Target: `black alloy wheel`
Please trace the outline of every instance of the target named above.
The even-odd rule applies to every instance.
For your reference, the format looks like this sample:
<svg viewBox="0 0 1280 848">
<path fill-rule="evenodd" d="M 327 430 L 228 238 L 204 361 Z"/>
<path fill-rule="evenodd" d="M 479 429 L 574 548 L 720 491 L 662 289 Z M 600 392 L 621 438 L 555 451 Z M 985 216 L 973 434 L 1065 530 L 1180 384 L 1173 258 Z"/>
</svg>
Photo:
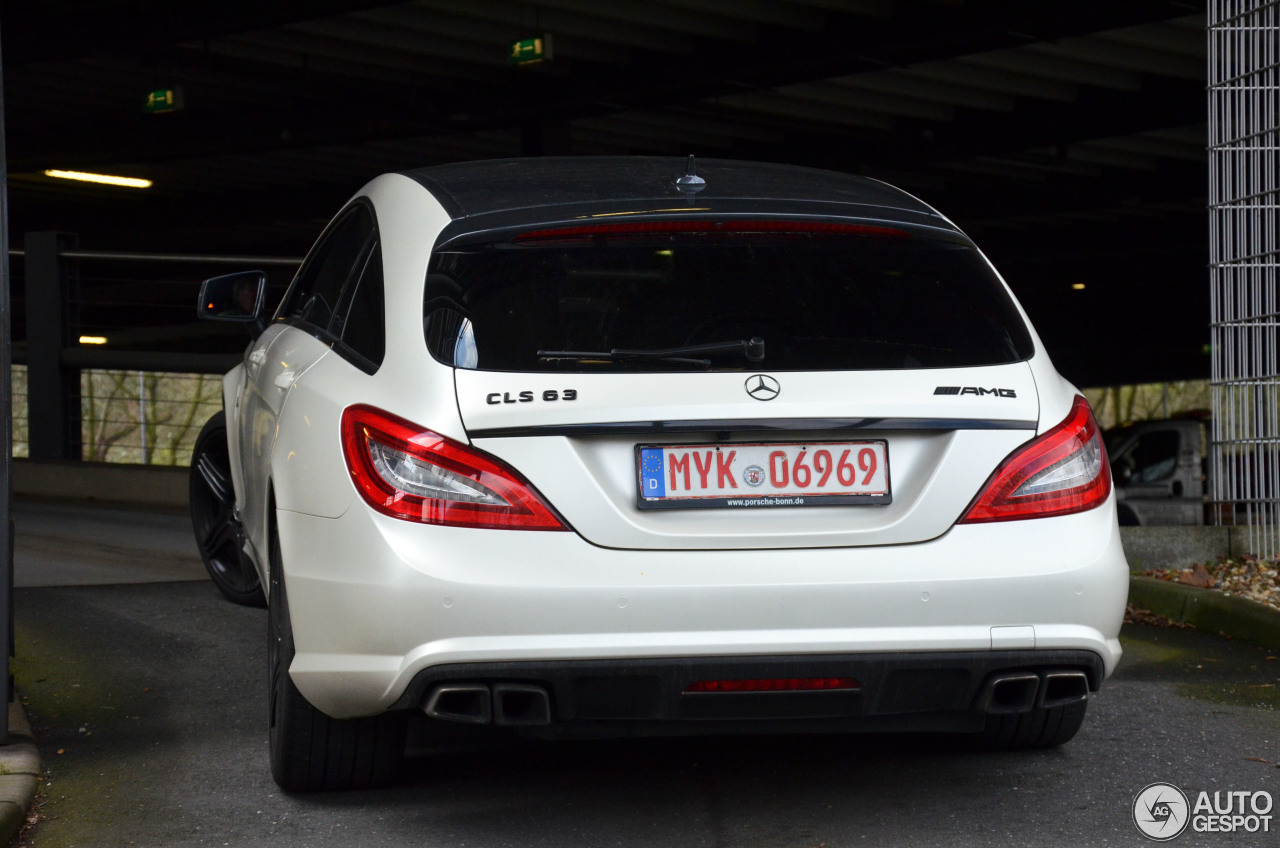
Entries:
<svg viewBox="0 0 1280 848">
<path fill-rule="evenodd" d="M 244 534 L 234 512 L 235 498 L 231 477 L 225 415 L 220 411 L 206 423 L 198 436 L 193 452 L 189 478 L 189 499 L 193 529 L 201 558 L 214 584 L 230 600 L 238 604 L 253 606 L 265 606 L 266 602 L 257 572 L 252 562 L 243 552 Z"/>
</svg>

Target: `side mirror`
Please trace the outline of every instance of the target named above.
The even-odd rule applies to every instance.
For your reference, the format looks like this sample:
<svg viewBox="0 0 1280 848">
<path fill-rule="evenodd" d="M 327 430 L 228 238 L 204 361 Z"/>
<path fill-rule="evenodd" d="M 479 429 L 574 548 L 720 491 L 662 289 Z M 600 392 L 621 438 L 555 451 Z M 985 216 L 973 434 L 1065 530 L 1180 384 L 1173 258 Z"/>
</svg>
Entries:
<svg viewBox="0 0 1280 848">
<path fill-rule="evenodd" d="M 200 319 L 242 323 L 253 323 L 261 330 L 262 324 L 262 309 L 266 286 L 266 274 L 260 271 L 245 271 L 207 279 L 202 283 L 197 304 L 197 313 Z"/>
</svg>

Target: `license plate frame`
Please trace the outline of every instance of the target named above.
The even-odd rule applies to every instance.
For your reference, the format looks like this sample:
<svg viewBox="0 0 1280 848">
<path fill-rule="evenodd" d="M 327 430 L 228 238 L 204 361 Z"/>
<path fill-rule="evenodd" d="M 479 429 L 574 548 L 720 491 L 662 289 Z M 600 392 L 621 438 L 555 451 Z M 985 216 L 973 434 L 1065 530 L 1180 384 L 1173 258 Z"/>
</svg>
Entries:
<svg viewBox="0 0 1280 848">
<path fill-rule="evenodd" d="M 888 441 L 883 439 L 859 439 L 740 443 L 640 444 L 635 445 L 636 505 L 641 510 L 802 508 L 820 506 L 886 506 L 892 503 Z M 666 480 L 673 479 L 677 489 L 683 489 L 695 480 L 709 482 L 713 475 L 719 480 L 715 492 L 706 494 L 668 494 Z M 859 451 L 870 449 L 876 457 L 876 472 L 867 479 L 874 491 L 852 491 L 868 487 L 857 483 L 867 472 L 866 465 L 858 469 Z M 813 461 L 824 449 L 828 455 L 824 463 L 830 470 L 825 492 L 815 488 Z M 795 459 L 804 452 L 808 460 L 800 465 L 809 469 L 810 481 L 806 486 L 789 485 Z M 855 474 L 854 484 L 832 492 L 831 477 L 840 486 L 841 461 L 851 459 Z M 739 486 L 727 495 L 720 472 L 723 464 Z M 788 485 L 779 490 L 774 484 L 784 475 L 783 464 L 771 457 L 779 451 L 784 453 Z M 748 485 L 744 474 L 753 467 L 763 481 Z M 686 462 L 668 466 L 670 452 L 683 453 Z M 655 492 L 653 481 L 655 474 L 662 477 L 660 494 L 646 495 L 646 491 Z M 660 452 L 661 462 L 655 469 L 655 452 Z M 761 456 L 767 457 L 764 464 L 758 460 Z"/>
</svg>

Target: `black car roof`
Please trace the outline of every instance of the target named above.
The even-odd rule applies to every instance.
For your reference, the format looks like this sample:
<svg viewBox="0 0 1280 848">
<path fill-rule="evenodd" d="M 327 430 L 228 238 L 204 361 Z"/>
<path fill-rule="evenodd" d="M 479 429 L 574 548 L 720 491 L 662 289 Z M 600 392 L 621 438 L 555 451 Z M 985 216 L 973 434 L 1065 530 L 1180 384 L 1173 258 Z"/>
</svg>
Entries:
<svg viewBox="0 0 1280 848">
<path fill-rule="evenodd" d="M 837 172 L 779 164 L 713 159 L 696 159 L 695 171 L 706 183 L 697 193 L 682 192 L 676 185 L 676 179 L 687 172 L 687 157 L 618 157 L 519 158 L 447 164 L 402 172 L 431 191 L 455 221 L 442 238 L 498 228 L 607 216 L 663 216 L 673 214 L 793 215 L 889 220 L 954 230 L 953 226 L 922 202 L 900 190 L 879 181 Z"/>
</svg>

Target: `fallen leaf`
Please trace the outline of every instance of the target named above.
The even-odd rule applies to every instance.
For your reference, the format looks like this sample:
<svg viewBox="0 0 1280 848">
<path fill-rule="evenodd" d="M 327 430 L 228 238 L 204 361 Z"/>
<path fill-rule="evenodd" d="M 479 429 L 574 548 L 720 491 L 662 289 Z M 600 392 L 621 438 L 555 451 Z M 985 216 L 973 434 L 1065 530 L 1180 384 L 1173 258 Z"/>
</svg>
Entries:
<svg viewBox="0 0 1280 848">
<path fill-rule="evenodd" d="M 1246 757 L 1245 760 L 1251 762 L 1258 762 L 1263 763 L 1270 764 L 1271 761 L 1262 758 L 1256 757 Z"/>
<path fill-rule="evenodd" d="M 1192 625 L 1180 622 L 1176 622 L 1145 609 L 1128 606 L 1123 621 L 1128 624 L 1143 624 L 1161 627 L 1173 627 L 1183 629 L 1191 629 Z"/>
<path fill-rule="evenodd" d="M 1217 581 L 1207 570 L 1203 564 L 1197 564 L 1193 570 L 1184 570 L 1180 576 L 1178 582 L 1200 588 L 1211 588 Z"/>
</svg>

